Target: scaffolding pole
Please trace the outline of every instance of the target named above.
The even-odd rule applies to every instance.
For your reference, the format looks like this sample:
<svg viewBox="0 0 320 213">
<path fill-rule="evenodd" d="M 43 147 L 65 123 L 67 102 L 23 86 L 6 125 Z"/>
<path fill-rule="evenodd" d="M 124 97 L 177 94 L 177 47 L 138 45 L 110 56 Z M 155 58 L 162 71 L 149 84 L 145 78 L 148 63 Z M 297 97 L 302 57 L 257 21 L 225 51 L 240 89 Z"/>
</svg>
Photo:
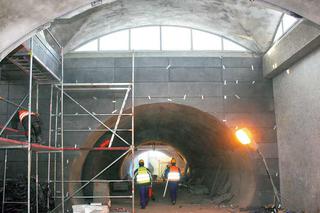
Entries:
<svg viewBox="0 0 320 213">
<path fill-rule="evenodd" d="M 108 87 L 121 86 L 130 86 L 133 84 L 131 83 L 64 83 L 65 90 L 66 90 L 71 87 L 83 87 L 92 88 L 96 87 L 97 88 L 106 87 L 110 86 Z M 58 84 L 57 86 L 59 86 Z"/>
<path fill-rule="evenodd" d="M 39 113 L 39 84 L 37 81 L 36 86 L 36 113 Z"/>
<path fill-rule="evenodd" d="M 73 196 L 73 199 L 85 199 L 100 198 L 111 198 L 115 199 L 116 198 L 120 199 L 127 198 L 132 198 L 131 194 L 130 196 Z M 60 197 L 55 197 L 58 198 L 62 198 Z"/>
<path fill-rule="evenodd" d="M 91 112 L 96 116 L 116 116 L 121 114 L 118 113 L 97 113 Z M 81 113 L 67 114 L 65 112 L 64 117 L 79 116 L 91 116 L 88 114 L 79 114 Z M 122 116 L 132 116 L 132 114 L 130 113 L 122 113 Z M 52 114 L 52 116 L 56 116 L 56 114 Z"/>
<path fill-rule="evenodd" d="M 39 185 L 38 187 L 39 181 L 39 163 L 38 165 L 39 156 L 37 152 L 36 154 L 36 167 L 35 165 L 36 169 L 36 213 L 40 212 L 39 211 L 38 207 L 39 205 Z"/>
<path fill-rule="evenodd" d="M 135 197 L 134 199 L 135 194 L 134 177 L 134 161 L 135 149 L 134 151 L 135 145 L 135 125 L 134 127 L 135 114 L 134 109 L 135 111 L 135 98 L 134 100 L 135 92 L 134 88 L 135 80 L 135 55 L 133 51 L 132 56 L 132 72 L 131 97 L 132 102 L 131 105 L 131 111 L 132 115 L 131 120 L 132 124 L 131 125 L 132 130 L 131 134 L 132 142 L 131 140 L 132 150 L 132 190 L 132 213 L 136 212 L 135 211 L 134 206 L 135 206 L 134 201 L 135 203 Z"/>
<path fill-rule="evenodd" d="M 12 147 L 13 148 L 27 148 L 28 159 L 27 160 L 28 165 L 27 184 L 27 202 L 17 202 L 27 204 L 27 213 L 31 213 L 31 183 L 32 161 L 32 152 L 36 151 L 35 155 L 36 191 L 36 212 L 39 212 L 39 185 L 40 181 L 39 172 L 39 154 L 43 153 L 48 154 L 47 182 L 46 183 L 48 188 L 47 201 L 46 206 L 49 211 L 50 205 L 50 193 L 51 183 L 53 183 L 54 198 L 61 198 L 61 203 L 54 208 L 52 212 L 61 208 L 61 212 L 65 212 L 65 202 L 73 198 L 101 198 L 105 197 L 112 198 L 132 198 L 132 213 L 135 213 L 134 204 L 134 196 L 135 192 L 134 181 L 134 177 L 130 180 L 111 180 L 99 181 L 104 183 L 117 182 L 131 182 L 132 186 L 131 195 L 125 196 L 75 196 L 91 182 L 99 182 L 96 178 L 98 177 L 130 152 L 132 152 L 132 162 L 134 161 L 135 144 L 134 139 L 135 134 L 134 125 L 134 87 L 135 55 L 133 51 L 132 56 L 132 79 L 131 83 L 84 83 L 76 84 L 70 83 L 64 84 L 64 67 L 63 48 L 58 44 L 61 49 L 61 76 L 59 84 L 51 84 L 49 112 L 49 117 L 48 146 L 34 146 L 32 143 L 31 127 L 32 127 L 31 117 L 32 107 L 33 73 L 34 60 L 37 60 L 33 52 L 34 44 L 33 36 L 30 40 L 30 47 L 29 56 L 30 60 L 29 69 L 29 94 L 24 97 L 14 114 L 10 118 L 5 127 L 1 129 L 1 135 L 8 124 L 24 102 L 29 96 L 28 107 L 28 142 L 24 145 Z M 94 147 L 95 148 L 79 147 L 81 148 L 64 147 L 64 132 L 69 131 L 88 131 L 86 130 L 64 130 L 64 116 L 75 116 L 79 113 L 71 114 L 64 114 L 64 95 L 71 100 L 87 113 L 82 115 L 89 115 L 101 124 L 106 129 L 94 129 L 94 131 L 110 131 L 112 134 L 111 142 L 108 147 L 104 148 Z M 64 180 L 64 151 L 84 151 L 104 151 L 121 150 L 125 152 L 121 155 L 88 181 L 84 180 L 68 181 Z M 75 91 L 94 90 L 98 91 L 103 90 L 109 90 L 114 92 L 119 91 L 126 91 L 119 113 L 113 113 L 97 114 L 88 110 L 84 107 L 65 91 Z M 64 183 L 70 183 L 72 182 L 78 182 L 85 183 L 71 195 L 65 195 L 65 190 Z M 118 116 L 116 120 L 114 128 L 110 128 L 96 116 Z M 118 129 L 122 116 L 131 116 L 131 129 Z M 2 211 L 5 210 L 5 201 L 5 187 L 7 179 L 6 176 L 8 148 L 5 148 L 4 188 L 3 197 Z M 129 147 L 112 147 L 115 136 L 125 143 Z M 131 144 L 116 132 L 131 131 Z M 36 84 L 36 96 L 35 111 L 39 113 L 39 81 Z M 132 93 L 131 100 L 131 113 L 123 113 L 130 93 Z M 60 159 L 61 171 L 61 175 L 60 180 L 57 180 L 57 174 L 58 172 L 57 163 Z M 53 113 L 54 89 L 54 85 L 59 91 L 56 92 L 55 103 L 55 113 Z M 57 183 L 61 184 L 61 196 L 57 196 Z M 54 154 L 53 168 L 53 172 L 51 171 L 52 163 L 52 154 Z M 61 153 L 61 159 L 56 158 L 58 153 Z M 58 136 L 60 133 L 60 143 L 58 146 Z M 134 164 L 132 163 L 132 173 L 134 170 Z M 53 143 L 52 140 L 54 140 L 54 147 L 52 147 Z M 53 174 L 53 182 L 51 179 Z M 55 117 L 53 122 L 53 115 Z"/>
<path fill-rule="evenodd" d="M 39 182 L 39 163 L 38 165 L 39 156 L 37 152 L 36 153 L 36 163 L 35 161 L 36 165 L 36 213 L 40 212 L 39 211 L 39 184 L 38 186 Z M 37 81 L 36 86 L 36 113 L 39 113 L 39 85 Z"/>
<path fill-rule="evenodd" d="M 63 202 L 56 206 L 51 212 L 54 212 L 59 208 L 63 206 L 63 203 L 69 200 L 77 194 L 82 190 L 89 184 L 102 174 L 104 172 L 107 170 L 116 163 L 123 157 L 130 152 L 130 151 L 134 149 L 131 146 L 131 149 L 130 149 L 125 152 L 111 163 L 103 169 L 97 174 L 88 181 L 83 185 L 77 189 L 74 193 L 70 195 L 66 198 L 65 198 Z"/>
<path fill-rule="evenodd" d="M 11 121 L 15 115 L 18 111 L 19 109 L 25 101 L 27 98 L 29 94 L 26 94 L 22 100 L 19 104 L 16 109 L 11 115 L 9 119 L 8 119 L 6 123 L 2 128 L 0 132 L 0 137 L 2 134 L 8 126 Z"/>
<path fill-rule="evenodd" d="M 56 196 L 56 188 L 57 172 L 57 154 L 55 151 L 54 156 L 54 172 L 53 170 L 54 176 L 54 182 L 55 180 L 53 188 L 54 196 Z M 54 142 L 54 146 L 57 147 L 58 133 L 58 116 L 56 116 L 55 119 L 55 127 Z M 56 104 L 55 109 L 57 115 L 59 111 L 59 93 L 57 90 L 56 97 Z"/>
<path fill-rule="evenodd" d="M 126 182 L 130 182 L 133 180 L 129 179 L 131 180 L 96 180 L 90 181 L 93 183 L 117 183 Z M 65 183 L 85 183 L 89 181 L 90 180 L 64 180 Z M 56 181 L 59 183 L 62 181 Z M 53 182 L 52 180 L 51 182 Z"/>
<path fill-rule="evenodd" d="M 0 96 L 0 100 L 10 104 L 19 108 L 23 109 L 28 110 L 28 108 L 25 108 L 20 105 L 22 104 L 17 104 Z"/>
<path fill-rule="evenodd" d="M 39 208 L 39 185 L 38 187 L 39 181 L 39 166 L 38 162 L 39 158 L 38 158 L 39 156 L 37 152 L 36 154 L 36 163 L 35 161 L 36 165 L 35 167 L 36 171 L 36 213 L 40 212 L 39 211 L 38 206 Z M 39 85 L 37 82 L 36 87 L 36 113 L 39 113 Z"/>
<path fill-rule="evenodd" d="M 127 90 L 123 101 L 121 107 L 119 114 L 117 117 L 116 123 L 114 129 L 114 133 L 116 133 L 118 128 L 118 126 L 120 122 L 123 111 L 126 104 L 126 102 L 128 98 L 130 90 L 130 88 L 127 89 Z M 111 139 L 109 144 L 109 148 L 111 147 L 115 136 L 115 134 L 112 134 Z"/>
<path fill-rule="evenodd" d="M 64 61 L 63 52 L 63 48 L 61 48 L 61 57 L 62 55 L 61 62 L 61 86 L 60 103 L 61 103 L 60 108 L 61 115 L 60 119 L 61 123 L 60 125 L 61 131 L 61 144 L 60 144 L 63 149 L 64 145 L 64 116 L 63 118 L 64 114 Z M 63 181 L 64 179 L 64 153 L 62 150 L 61 155 L 61 180 Z M 65 182 L 61 182 L 61 200 L 62 206 L 61 204 L 62 209 L 62 213 L 64 213 L 64 183 Z"/>
<path fill-rule="evenodd" d="M 7 164 L 7 159 L 8 151 L 9 150 L 5 149 L 4 165 L 3 178 L 3 187 L 2 191 L 3 189 L 2 194 L 2 213 L 4 213 L 5 204 L 5 200 L 6 186 L 6 180 Z"/>
<path fill-rule="evenodd" d="M 107 130 L 105 129 L 65 129 L 62 131 L 67 132 L 104 132 Z M 112 129 L 115 133 L 116 131 L 119 132 L 130 132 L 133 130 L 131 129 L 114 129 L 116 128 Z M 54 131 L 53 129 L 52 131 Z"/>
<path fill-rule="evenodd" d="M 29 79 L 29 94 L 28 113 L 28 178 L 28 185 L 27 202 L 28 208 L 27 212 L 30 213 L 31 211 L 31 162 L 32 158 L 31 143 L 31 122 L 32 96 L 32 82 L 33 62 L 33 37 L 31 38 L 30 53 L 30 60 Z"/>
<path fill-rule="evenodd" d="M 48 146 L 51 146 L 52 136 L 51 132 L 52 124 L 52 112 L 53 106 L 52 108 L 53 96 L 53 85 L 51 85 L 50 92 L 50 96 L 49 113 L 49 123 L 48 140 Z M 51 169 L 51 154 L 49 151 L 48 155 L 47 178 L 47 190 L 48 188 L 47 197 L 47 209 L 51 208 L 50 207 L 50 201 L 49 203 L 50 197 L 50 187 Z"/>
<path fill-rule="evenodd" d="M 27 64 L 24 70 L 29 72 L 28 94 L 23 98 L 19 105 L 1 97 L 0 98 L 5 102 L 16 106 L 17 108 L 2 128 L 1 126 L 0 135 L 4 132 L 12 119 L 16 114 L 20 108 L 28 110 L 28 121 L 27 142 L 19 141 L 1 137 L 1 143 L 5 143 L 5 146 L 1 146 L 0 148 L 5 150 L 4 172 L 3 184 L 2 212 L 5 212 L 5 204 L 26 204 L 27 207 L 26 212 L 30 213 L 32 208 L 31 197 L 34 196 L 31 192 L 31 188 L 32 160 L 32 152 L 36 151 L 35 159 L 36 191 L 35 189 L 36 201 L 36 212 L 39 212 L 39 170 L 39 154 L 38 150 L 42 150 L 44 149 L 49 150 L 48 155 L 48 184 L 50 184 L 51 172 L 51 157 L 50 150 L 58 150 L 56 149 L 51 149 L 52 139 L 52 135 L 51 131 L 52 127 L 52 112 L 53 90 L 53 85 L 56 83 L 48 82 L 51 84 L 50 105 L 49 142 L 48 146 L 44 146 L 32 143 L 32 123 L 31 118 L 32 108 L 32 104 L 34 104 L 36 113 L 39 113 L 39 87 L 43 79 L 37 78 L 38 74 L 32 71 L 36 70 L 35 60 L 49 72 L 50 72 L 52 76 L 60 80 L 62 90 L 61 93 L 62 98 L 61 101 L 61 125 L 63 129 L 63 62 L 63 50 L 58 42 L 52 34 L 48 31 L 61 49 L 61 61 L 57 60 L 61 63 L 61 79 L 57 78 L 55 74 L 41 61 L 37 57 L 34 53 L 35 42 L 34 38 L 38 36 L 36 35 L 30 38 L 29 42 L 30 46 L 27 48 L 28 53 L 21 55 Z M 27 198 L 26 202 L 22 202 L 6 201 L 6 197 L 7 165 L 8 149 L 21 149 L 27 149 Z M 63 156 L 63 150 L 61 150 L 62 155 L 61 159 L 62 187 L 62 199 L 63 201 L 64 193 Z M 35 103 L 32 102 L 33 83 L 36 83 Z M 27 108 L 22 107 L 23 104 L 29 96 Z M 58 115 L 56 118 L 56 133 L 58 130 Z M 63 130 L 61 136 L 61 145 L 63 148 Z M 55 136 L 55 148 L 57 148 L 57 133 Z M 47 206 L 49 209 L 49 204 L 50 194 L 47 195 L 48 201 Z M 58 97 L 57 99 L 56 114 L 58 114 Z M 36 78 L 40 81 L 33 82 L 33 78 Z M 19 64 L 14 63 L 20 68 Z M 62 212 L 64 212 L 64 203 L 63 208 Z M 18 132 L 16 129 L 14 132 Z M 56 175 L 56 170 L 55 171 L 55 177 Z M 12 131 L 14 130 L 8 128 Z"/>
<path fill-rule="evenodd" d="M 122 141 L 128 145 L 130 146 L 130 144 L 118 134 L 113 130 L 109 127 L 103 122 L 92 113 L 83 106 L 78 102 L 71 96 L 67 93 L 61 90 L 61 88 L 57 88 L 59 89 L 63 92 L 60 93 L 62 93 L 66 96 L 76 104 L 83 110 L 87 113 L 102 125 L 108 130 L 114 134 Z"/>
</svg>

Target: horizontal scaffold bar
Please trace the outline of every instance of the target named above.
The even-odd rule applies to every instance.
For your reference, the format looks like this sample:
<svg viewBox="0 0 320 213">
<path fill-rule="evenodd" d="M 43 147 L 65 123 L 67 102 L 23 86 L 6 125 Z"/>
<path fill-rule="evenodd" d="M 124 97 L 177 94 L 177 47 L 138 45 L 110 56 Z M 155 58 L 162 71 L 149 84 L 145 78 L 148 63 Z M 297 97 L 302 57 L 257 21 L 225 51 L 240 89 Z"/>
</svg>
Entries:
<svg viewBox="0 0 320 213">
<path fill-rule="evenodd" d="M 1 149 L 12 148 L 28 148 L 28 142 L 11 139 L 0 137 L 0 147 Z M 60 149 L 61 148 L 46 146 L 38 144 L 32 143 L 31 145 L 31 149 L 35 151 L 40 150 L 46 150 L 59 151 Z M 13 147 L 14 144 L 17 147 Z"/>
<path fill-rule="evenodd" d="M 124 90 L 124 91 L 129 89 L 132 87 L 132 83 L 64 83 L 63 86 L 65 91 L 73 91 L 71 90 L 77 91 L 77 90 L 81 91 L 86 90 Z M 61 84 L 56 84 L 56 87 L 60 88 L 61 86 Z"/>
<path fill-rule="evenodd" d="M 128 90 L 128 88 L 122 87 L 118 87 L 102 88 L 98 88 L 100 87 L 95 88 L 91 88 L 81 87 L 82 88 L 78 87 L 80 88 L 64 88 L 64 91 L 95 91 L 100 90 L 107 91 L 105 90 L 118 91 L 124 91 Z"/>
<path fill-rule="evenodd" d="M 69 147 L 63 147 L 65 148 L 61 148 L 61 150 L 66 151 L 125 151 L 130 149 L 130 147 L 90 147 L 92 148 L 88 147 L 75 147 L 77 148 Z"/>
<path fill-rule="evenodd" d="M 25 135 L 25 133 L 26 132 L 15 129 L 7 127 L 6 126 L 4 130 L 8 132 L 17 133 L 21 135 Z M 0 129 L 4 128 L 4 126 L 2 125 L 0 125 Z"/>
<path fill-rule="evenodd" d="M 34 151 L 48 151 L 46 152 L 55 151 L 125 151 L 131 149 L 131 147 L 82 147 L 55 147 L 42 145 L 34 143 L 31 144 L 31 149 Z M 20 141 L 6 138 L 0 137 L 0 149 L 28 148 L 28 142 Z"/>
<path fill-rule="evenodd" d="M 96 116 L 116 116 L 121 114 L 118 113 L 93 113 L 95 112 L 91 113 Z M 69 116 L 90 116 L 89 114 L 85 114 L 76 113 L 72 114 L 65 114 L 63 115 L 64 117 Z M 126 115 L 125 113 L 120 115 L 125 116 L 132 116 L 132 114 L 131 113 L 127 114 Z M 55 114 L 52 114 L 53 117 L 57 115 Z M 58 115 L 61 116 L 59 113 Z"/>
<path fill-rule="evenodd" d="M 113 183 L 126 182 L 130 182 L 133 180 L 129 179 L 131 180 L 94 180 L 90 182 L 101 183 Z M 67 180 L 63 181 L 65 183 L 80 183 L 87 182 L 90 180 Z M 55 183 L 53 182 L 60 183 L 62 182 L 62 181 L 58 180 L 56 181 L 52 181 L 51 179 L 50 183 Z"/>
<path fill-rule="evenodd" d="M 107 132 L 110 130 L 106 129 L 65 129 L 62 131 L 67 132 Z M 122 132 L 130 132 L 133 130 L 131 129 L 118 129 L 113 131 Z M 56 130 L 50 130 L 53 132 Z"/>
<path fill-rule="evenodd" d="M 95 198 L 109 198 L 118 199 L 116 198 L 121 199 L 128 199 L 133 197 L 131 196 L 73 196 L 74 199 L 88 199 L 92 198 L 90 199 Z M 63 197 L 59 196 L 58 196 L 53 198 L 60 199 Z"/>
<path fill-rule="evenodd" d="M 64 87 L 103 87 L 108 86 L 106 87 L 111 86 L 129 86 L 133 84 L 131 83 L 64 83 Z"/>
</svg>

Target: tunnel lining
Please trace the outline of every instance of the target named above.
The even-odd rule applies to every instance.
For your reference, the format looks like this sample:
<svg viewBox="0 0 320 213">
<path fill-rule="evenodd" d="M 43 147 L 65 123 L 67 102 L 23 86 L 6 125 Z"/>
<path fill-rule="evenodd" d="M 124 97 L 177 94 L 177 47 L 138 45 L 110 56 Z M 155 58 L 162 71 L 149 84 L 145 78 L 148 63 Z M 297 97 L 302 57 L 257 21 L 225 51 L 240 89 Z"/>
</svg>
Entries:
<svg viewBox="0 0 320 213">
<path fill-rule="evenodd" d="M 210 195 L 219 197 L 224 196 L 228 197 L 222 202 L 238 204 L 242 206 L 246 206 L 250 204 L 255 190 L 255 180 L 252 169 L 253 167 L 247 156 L 234 140 L 233 135 L 229 129 L 222 122 L 210 115 L 192 107 L 176 104 L 168 104 L 161 103 L 157 104 L 149 104 L 136 107 L 136 134 L 135 139 L 137 145 L 149 140 L 163 140 L 172 145 L 185 154 L 192 168 L 191 175 L 195 182 L 203 181 L 201 183 L 209 189 Z M 86 179 L 91 177 L 93 171 L 97 171 L 105 165 L 87 165 L 90 153 L 88 152 L 74 161 L 74 167 L 78 167 L 71 174 L 71 178 L 79 178 Z M 85 146 L 94 146 L 95 142 L 103 135 L 102 134 L 91 134 L 86 141 Z M 186 142 L 195 141 L 194 133 L 200 134 L 196 143 L 203 148 L 196 147 Z M 212 179 L 216 178 L 222 185 L 214 186 Z M 114 119 L 112 118 L 105 123 L 112 126 Z M 69 191 L 75 190 L 74 184 L 69 185 Z M 120 168 L 120 164 L 114 166 L 113 170 L 116 171 Z M 179 130 L 175 129 L 171 130 L 169 129 L 174 126 L 178 126 Z M 124 119 L 123 126 L 129 121 Z M 104 178 L 113 174 L 108 173 Z M 118 142 L 114 141 L 117 147 Z"/>
</svg>

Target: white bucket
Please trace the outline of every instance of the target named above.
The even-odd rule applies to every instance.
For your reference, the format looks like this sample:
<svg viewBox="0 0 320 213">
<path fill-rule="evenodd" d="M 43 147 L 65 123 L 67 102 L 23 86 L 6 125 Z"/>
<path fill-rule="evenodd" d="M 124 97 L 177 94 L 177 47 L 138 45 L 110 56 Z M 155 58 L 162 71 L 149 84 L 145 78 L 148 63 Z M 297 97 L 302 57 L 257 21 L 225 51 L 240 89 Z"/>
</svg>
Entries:
<svg viewBox="0 0 320 213">
<path fill-rule="evenodd" d="M 109 213 L 109 207 L 104 205 L 74 205 L 72 206 L 73 212 L 74 213 Z"/>
</svg>

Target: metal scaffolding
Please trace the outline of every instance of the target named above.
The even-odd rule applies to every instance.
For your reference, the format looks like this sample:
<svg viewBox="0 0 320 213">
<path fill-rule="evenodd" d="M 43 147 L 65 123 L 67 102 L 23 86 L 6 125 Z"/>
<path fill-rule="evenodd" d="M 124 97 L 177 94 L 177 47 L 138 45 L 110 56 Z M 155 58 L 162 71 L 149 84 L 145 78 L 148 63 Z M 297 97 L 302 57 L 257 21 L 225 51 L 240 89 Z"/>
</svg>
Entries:
<svg viewBox="0 0 320 213">
<path fill-rule="evenodd" d="M 29 80 L 29 93 L 24 97 L 6 123 L 1 129 L 0 134 L 0 149 L 4 150 L 4 161 L 2 203 L 2 212 L 4 212 L 6 203 L 26 204 L 28 209 L 28 213 L 31 212 L 31 182 L 32 170 L 36 175 L 35 179 L 36 185 L 36 212 L 39 212 L 39 186 L 40 182 L 39 175 L 39 155 L 48 155 L 47 168 L 47 188 L 53 190 L 48 190 L 46 207 L 47 206 L 48 212 L 65 212 L 65 202 L 71 199 L 86 198 L 124 198 L 132 200 L 132 212 L 134 213 L 134 179 L 126 180 L 96 180 L 99 176 L 129 153 L 132 152 L 132 163 L 134 159 L 134 82 L 135 60 L 134 53 L 132 53 L 132 81 L 128 83 L 64 83 L 64 67 L 63 48 L 50 32 L 51 31 L 47 31 L 48 35 L 52 37 L 55 45 L 59 47 L 59 66 L 60 72 L 51 69 L 43 63 L 39 56 L 34 54 L 35 50 L 34 40 L 43 42 L 37 34 L 31 38 L 27 46 L 27 55 L 29 58 L 26 62 L 25 54 L 13 55 L 9 60 L 25 72 L 28 70 Z M 124 151 L 118 157 L 89 180 L 65 180 L 64 151 Z M 6 201 L 6 191 L 8 152 L 17 149 L 27 149 L 27 187 L 28 189 L 26 202 L 11 202 Z M 43 84 L 50 85 L 49 124 L 48 138 L 47 145 L 43 145 L 32 143 L 31 138 L 31 118 L 34 84 L 36 84 L 35 111 L 38 112 L 39 108 L 39 87 Z M 72 91 L 103 91 L 107 92 L 124 91 L 125 93 L 119 113 L 103 113 L 97 114 L 92 112 L 77 101 L 71 94 Z M 65 146 L 65 139 L 64 132 L 94 132 L 102 131 L 112 133 L 110 142 L 108 147 L 76 147 L 76 144 Z M 110 183 L 117 182 L 131 182 L 132 187 L 130 196 L 82 196 L 78 194 L 88 185 L 94 182 Z M 9 131 L 19 134 L 19 130 L 8 128 L 9 123 L 27 99 L 28 97 L 28 138 L 27 142 L 1 137 L 4 132 Z M 92 118 L 100 124 L 102 128 L 94 129 L 64 129 L 64 122 L 65 118 L 73 118 L 78 116 Z M 64 103 L 67 98 L 82 109 L 83 113 L 68 114 L 64 112 Z M 65 183 L 76 182 L 83 184 L 73 194 L 65 193 Z M 98 116 L 117 116 L 114 127 L 108 127 Z M 123 116 L 131 116 L 131 128 L 127 129 L 123 129 L 119 128 L 120 121 Z M 50 211 L 50 191 L 53 191 L 53 196 L 57 205 Z M 131 132 L 131 140 L 127 141 L 118 132 Z M 128 100 L 131 100 L 131 113 L 123 113 Z M 123 143 L 123 146 L 113 146 L 113 143 L 116 138 Z M 33 153 L 35 154 L 35 166 L 34 170 L 32 169 Z M 58 170 L 60 173 L 60 180 L 58 180 Z M 32 75 L 36 70 L 36 76 Z M 50 52 L 53 49 L 49 47 Z"/>
</svg>

